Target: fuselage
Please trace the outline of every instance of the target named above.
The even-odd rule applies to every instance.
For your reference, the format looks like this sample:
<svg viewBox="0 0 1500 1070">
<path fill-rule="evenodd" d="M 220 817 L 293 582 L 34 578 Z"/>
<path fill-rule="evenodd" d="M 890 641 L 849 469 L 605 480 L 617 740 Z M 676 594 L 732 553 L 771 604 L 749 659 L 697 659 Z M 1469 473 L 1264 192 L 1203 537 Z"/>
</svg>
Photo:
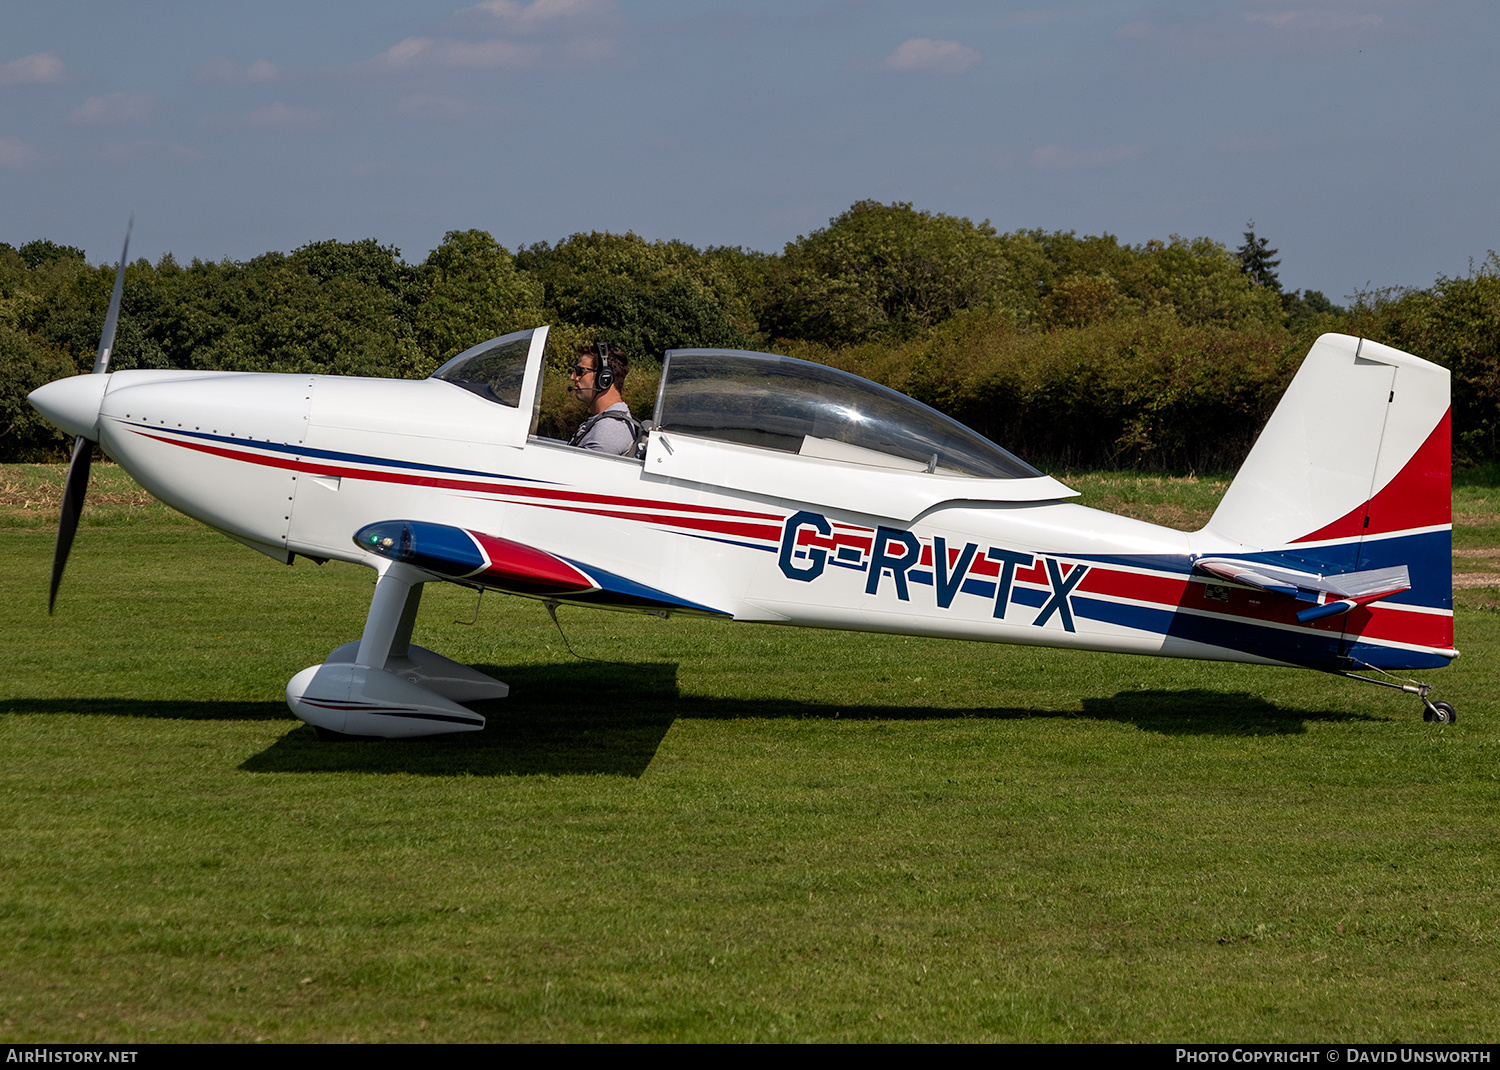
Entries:
<svg viewBox="0 0 1500 1070">
<path fill-rule="evenodd" d="M 530 409 L 506 409 L 443 380 L 378 380 L 307 374 L 114 372 L 100 406 L 97 433 L 104 450 L 161 500 L 275 559 L 338 559 L 380 568 L 385 561 L 352 539 L 365 526 L 403 518 L 485 534 L 537 549 L 654 593 L 651 611 L 708 613 L 736 620 L 1149 654 L 1334 668 L 1356 646 L 1365 662 L 1443 664 L 1451 646 L 1451 617 L 1397 602 L 1302 626 L 1287 600 L 1194 573 L 1197 557 L 1258 552 L 1213 533 L 1178 531 L 1072 504 L 1071 491 L 1052 480 L 978 480 L 931 471 L 896 470 L 825 457 L 787 455 L 671 431 L 654 432 L 642 459 L 605 456 L 530 435 Z"/>
</svg>

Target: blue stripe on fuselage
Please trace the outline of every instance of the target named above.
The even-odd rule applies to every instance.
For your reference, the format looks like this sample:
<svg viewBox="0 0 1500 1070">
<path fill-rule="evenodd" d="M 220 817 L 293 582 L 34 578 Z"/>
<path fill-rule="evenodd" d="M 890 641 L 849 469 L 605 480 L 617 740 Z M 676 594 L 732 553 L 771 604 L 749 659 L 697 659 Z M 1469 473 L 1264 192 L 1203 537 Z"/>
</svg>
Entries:
<svg viewBox="0 0 1500 1070">
<path fill-rule="evenodd" d="M 184 437 L 291 455 L 350 463 L 453 475 L 463 475 L 520 482 L 550 484 L 554 482 L 504 474 L 457 468 L 311 448 L 303 445 L 294 445 L 226 436 L 174 428 L 160 428 L 147 424 L 132 426 L 154 433 L 164 431 Z"/>
</svg>

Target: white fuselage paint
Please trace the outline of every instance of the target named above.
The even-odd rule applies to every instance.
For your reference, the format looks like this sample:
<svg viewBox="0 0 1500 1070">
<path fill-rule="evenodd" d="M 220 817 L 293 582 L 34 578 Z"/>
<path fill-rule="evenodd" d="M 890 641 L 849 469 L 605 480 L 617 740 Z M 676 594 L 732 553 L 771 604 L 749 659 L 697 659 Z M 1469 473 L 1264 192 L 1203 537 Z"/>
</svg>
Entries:
<svg viewBox="0 0 1500 1070">
<path fill-rule="evenodd" d="M 275 558 L 296 554 L 382 566 L 352 542 L 353 532 L 376 521 L 410 518 L 486 532 L 609 571 L 746 621 L 1255 662 L 1269 659 L 1077 616 L 1068 631 L 1058 611 L 1038 626 L 1040 607 L 1014 603 L 997 619 L 993 599 L 961 591 L 940 607 L 936 582 L 899 584 L 889 571 L 869 594 L 867 571 L 830 566 L 813 582 L 787 577 L 780 566 L 776 538 L 741 534 L 740 527 L 778 531 L 787 516 L 806 509 L 849 531 L 908 530 L 926 547 L 940 535 L 952 554 L 972 545 L 981 565 L 989 547 L 1068 560 L 1101 555 L 1187 556 L 1231 549 L 1189 534 L 1060 501 L 1072 492 L 1051 479 L 981 480 L 778 454 L 675 434 L 654 437 L 643 461 L 605 456 L 526 435 L 525 414 L 497 406 L 446 382 L 249 373 L 116 372 L 103 402 L 99 428 L 102 446 L 148 490 L 169 505 Z M 1014 580 L 1017 591 L 1049 592 L 1047 576 L 1040 584 Z M 797 496 L 773 493 L 775 485 L 797 490 Z"/>
</svg>

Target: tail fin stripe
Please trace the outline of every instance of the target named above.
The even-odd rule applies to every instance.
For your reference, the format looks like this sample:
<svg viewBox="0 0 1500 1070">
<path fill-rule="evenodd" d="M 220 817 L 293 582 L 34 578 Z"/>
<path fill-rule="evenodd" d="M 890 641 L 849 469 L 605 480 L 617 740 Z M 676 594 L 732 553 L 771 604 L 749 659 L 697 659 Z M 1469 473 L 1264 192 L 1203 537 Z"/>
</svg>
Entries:
<svg viewBox="0 0 1500 1070">
<path fill-rule="evenodd" d="M 1394 477 L 1369 500 L 1328 525 L 1293 541 L 1297 544 L 1322 540 L 1353 538 L 1397 531 L 1417 526 L 1428 527 L 1451 524 L 1451 409 L 1443 417 L 1418 450 Z"/>
</svg>

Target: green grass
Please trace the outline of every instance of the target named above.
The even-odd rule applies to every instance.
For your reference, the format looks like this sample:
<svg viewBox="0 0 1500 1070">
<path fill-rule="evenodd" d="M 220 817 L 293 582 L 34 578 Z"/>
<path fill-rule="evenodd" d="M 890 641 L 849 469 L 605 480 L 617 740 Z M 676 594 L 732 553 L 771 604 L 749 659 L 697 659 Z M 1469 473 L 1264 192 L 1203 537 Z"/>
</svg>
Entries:
<svg viewBox="0 0 1500 1070">
<path fill-rule="evenodd" d="M 1411 698 L 1315 673 L 562 610 L 576 661 L 536 603 L 488 596 L 473 628 L 471 594 L 430 588 L 416 639 L 511 682 L 512 698 L 485 706 L 486 732 L 425 742 L 322 744 L 285 710 L 283 682 L 361 630 L 370 574 L 341 565 L 281 567 L 153 504 L 89 505 L 54 618 L 44 612 L 52 518 L 1 500 L 6 656 L 0 675 L 0 1033 L 4 1041 L 327 1040 L 1253 1040 L 1494 1041 L 1500 1037 L 1495 941 L 1497 758 L 1495 657 L 1500 640 L 1493 588 L 1459 592 L 1458 664 L 1429 677 L 1461 711 L 1457 726 L 1426 725 Z M 1212 509 L 1201 482 L 1072 477 L 1090 505 L 1113 500 L 1170 520 Z M 59 476 L 54 470 L 3 468 L 7 495 L 23 496 Z M 1458 487 L 1454 509 L 1489 516 L 1490 487 Z M 127 477 L 97 468 L 101 498 L 131 495 Z"/>
<path fill-rule="evenodd" d="M 1455 473 L 1453 493 L 1455 585 L 1464 590 L 1459 602 L 1474 603 L 1474 595 L 1468 593 L 1469 589 L 1500 586 L 1500 466 L 1484 466 Z M 1488 608 L 1493 609 L 1494 590 L 1490 589 Z"/>
<path fill-rule="evenodd" d="M 1213 475 L 1177 477 L 1126 472 L 1065 472 L 1057 474 L 1057 478 L 1080 494 L 1078 501 L 1088 506 L 1184 530 L 1196 530 L 1205 525 L 1230 482 L 1230 475 Z"/>
</svg>

